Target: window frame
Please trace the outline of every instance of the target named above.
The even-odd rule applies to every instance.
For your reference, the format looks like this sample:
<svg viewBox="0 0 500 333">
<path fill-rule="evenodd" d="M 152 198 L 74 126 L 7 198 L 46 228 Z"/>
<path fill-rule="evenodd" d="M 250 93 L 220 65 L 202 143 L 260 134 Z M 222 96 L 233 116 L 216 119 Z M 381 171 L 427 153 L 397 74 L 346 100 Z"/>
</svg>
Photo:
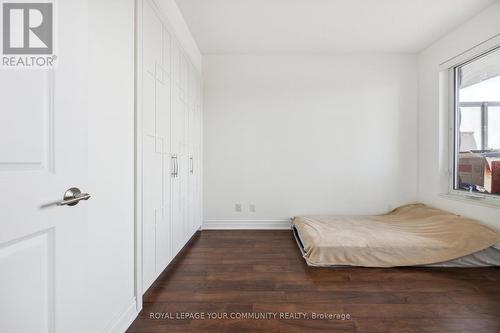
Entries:
<svg viewBox="0 0 500 333">
<path fill-rule="evenodd" d="M 480 202 L 485 205 L 500 206 L 500 194 L 493 194 L 474 192 L 458 189 L 458 177 L 455 175 L 458 169 L 459 137 L 460 126 L 459 119 L 460 106 L 458 93 L 459 85 L 457 78 L 459 69 L 463 66 L 489 54 L 500 51 L 500 36 L 497 37 L 475 47 L 450 60 L 445 63 L 441 64 L 442 71 L 447 72 L 448 88 L 448 106 L 446 109 L 449 118 L 448 135 L 448 168 L 447 172 L 448 176 L 448 184 L 447 193 L 443 196 L 453 199 L 464 200 L 470 202 Z M 477 103 L 477 106 L 481 106 L 481 112 L 484 113 L 484 103 Z M 470 102 L 471 105 L 475 102 Z"/>
</svg>

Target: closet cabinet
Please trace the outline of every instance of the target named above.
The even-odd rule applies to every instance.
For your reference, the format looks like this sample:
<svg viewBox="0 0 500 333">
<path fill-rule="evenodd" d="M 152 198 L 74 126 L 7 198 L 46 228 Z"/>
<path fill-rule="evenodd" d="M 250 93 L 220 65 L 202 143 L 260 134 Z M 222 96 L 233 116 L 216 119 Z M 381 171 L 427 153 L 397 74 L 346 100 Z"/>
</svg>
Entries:
<svg viewBox="0 0 500 333">
<path fill-rule="evenodd" d="M 139 2 L 137 76 L 137 140 L 138 218 L 142 228 L 142 286 L 144 293 L 159 275 L 179 252 L 195 232 L 201 227 L 202 218 L 202 82 L 200 73 L 192 64 L 172 30 L 153 0 L 143 0 Z"/>
</svg>

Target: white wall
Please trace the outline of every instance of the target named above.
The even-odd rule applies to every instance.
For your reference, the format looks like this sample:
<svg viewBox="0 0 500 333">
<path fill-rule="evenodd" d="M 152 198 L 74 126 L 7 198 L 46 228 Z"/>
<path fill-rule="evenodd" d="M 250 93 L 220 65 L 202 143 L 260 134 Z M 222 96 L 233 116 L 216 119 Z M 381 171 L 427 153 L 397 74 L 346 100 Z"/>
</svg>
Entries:
<svg viewBox="0 0 500 333">
<path fill-rule="evenodd" d="M 418 161 L 419 178 L 418 187 L 418 200 L 443 209 L 474 218 L 486 223 L 500 228 L 500 209 L 482 206 L 465 202 L 454 201 L 439 196 L 443 191 L 442 186 L 444 174 L 440 170 L 440 157 L 446 152 L 447 138 L 440 125 L 440 119 L 447 119 L 446 110 L 440 110 L 439 103 L 439 64 L 444 62 L 458 55 L 480 43 L 500 33 L 500 4 L 496 3 L 440 40 L 436 42 L 418 55 L 418 102 L 419 106 L 418 135 Z"/>
<path fill-rule="evenodd" d="M 123 332 L 136 314 L 136 306 L 134 294 L 134 12 L 135 0 L 90 0 L 89 5 L 89 83 L 88 137 L 89 157 L 88 173 L 89 185 L 85 190 L 92 194 L 92 198 L 89 202 L 88 231 L 92 243 L 88 244 L 88 275 L 86 279 L 90 307 L 88 315 L 89 331 L 106 333 Z"/>
<path fill-rule="evenodd" d="M 213 221 L 230 220 L 283 220 L 298 214 L 352 213 L 382 213 L 395 206 L 416 200 L 417 165 L 416 156 L 416 56 L 403 54 L 361 55 L 344 54 L 324 56 L 279 56 L 209 55 L 203 57 L 205 77 L 205 220 Z M 235 212 L 235 202 L 244 205 L 241 213 Z M 249 203 L 256 204 L 256 213 L 249 212 Z"/>
</svg>

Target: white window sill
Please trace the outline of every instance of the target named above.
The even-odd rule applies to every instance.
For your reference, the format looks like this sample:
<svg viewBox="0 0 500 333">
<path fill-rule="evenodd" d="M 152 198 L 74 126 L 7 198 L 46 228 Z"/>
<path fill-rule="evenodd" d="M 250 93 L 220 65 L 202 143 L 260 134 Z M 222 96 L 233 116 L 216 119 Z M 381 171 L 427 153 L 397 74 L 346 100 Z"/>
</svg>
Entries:
<svg viewBox="0 0 500 333">
<path fill-rule="evenodd" d="M 465 193 L 443 193 L 438 195 L 439 197 L 450 200 L 462 202 L 464 203 L 500 209 L 500 197 L 494 198 L 488 196 L 475 194 L 470 195 Z"/>
</svg>

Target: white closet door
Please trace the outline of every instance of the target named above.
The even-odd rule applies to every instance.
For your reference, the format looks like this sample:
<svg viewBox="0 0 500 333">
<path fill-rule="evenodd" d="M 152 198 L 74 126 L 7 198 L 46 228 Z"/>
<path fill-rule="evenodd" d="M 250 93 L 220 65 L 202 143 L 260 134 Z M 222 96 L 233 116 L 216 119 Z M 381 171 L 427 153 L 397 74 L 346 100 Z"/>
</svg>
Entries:
<svg viewBox="0 0 500 333">
<path fill-rule="evenodd" d="M 180 170 L 181 196 L 182 218 L 182 235 L 183 245 L 188 241 L 191 235 L 189 233 L 189 210 L 191 209 L 188 196 L 189 192 L 189 180 L 188 176 L 189 170 L 189 158 L 188 154 L 182 154 L 180 161 L 181 161 Z"/>
<path fill-rule="evenodd" d="M 194 232 L 201 227 L 201 221 L 200 217 L 201 205 L 200 195 L 202 187 L 201 180 L 202 171 L 201 142 L 200 143 L 202 130 L 201 123 L 201 118 L 199 106 L 200 80 L 200 75 L 195 68 L 193 78 L 194 82 L 193 93 L 193 160 L 194 167 L 193 180 L 193 222 L 192 220 Z"/>
<path fill-rule="evenodd" d="M 174 174 L 171 180 L 171 211 L 172 231 L 171 235 L 172 239 L 173 255 L 176 255 L 181 249 L 185 243 L 184 230 L 184 215 L 183 186 L 184 175 L 183 171 L 185 167 L 184 151 L 185 123 L 185 111 L 184 96 L 185 92 L 181 88 L 181 51 L 177 42 L 172 42 L 172 73 L 173 77 L 172 92 L 171 127 L 171 153 L 173 158 Z"/>
<path fill-rule="evenodd" d="M 142 193 L 143 208 L 142 212 L 143 234 L 143 289 L 147 290 L 156 277 L 156 225 L 161 213 L 162 200 L 161 196 L 162 191 L 155 180 L 162 178 L 162 155 L 157 150 L 156 127 L 156 96 L 157 74 L 157 64 L 162 62 L 162 24 L 147 0 L 143 8 L 143 57 L 142 80 L 142 159 L 143 168 Z"/>
<path fill-rule="evenodd" d="M 196 172 L 195 174 L 196 180 L 195 211 L 195 228 L 198 229 L 202 226 L 203 212 L 202 202 L 203 194 L 203 175 L 202 171 L 203 161 L 203 125 L 202 104 L 201 95 L 202 93 L 201 78 L 199 75 L 197 78 L 197 88 L 195 108 L 195 121 L 196 125 L 195 134 L 195 150 L 196 160 L 195 158 Z"/>
<path fill-rule="evenodd" d="M 143 13 L 142 85 L 142 196 L 143 280 L 143 290 L 146 290 L 166 266 L 171 258 L 170 229 L 170 94 L 171 87 L 170 72 L 170 34 L 164 28 L 162 21 L 149 1 L 143 1 Z"/>
<path fill-rule="evenodd" d="M 162 174 L 161 181 L 158 182 L 162 189 L 162 203 L 161 218 L 157 224 L 156 233 L 156 272 L 158 276 L 163 271 L 170 261 L 172 257 L 171 248 L 171 234 L 170 205 L 171 196 L 170 193 L 170 152 L 171 140 L 170 136 L 171 120 L 171 107 L 170 102 L 171 98 L 170 57 L 170 49 L 171 37 L 168 31 L 164 28 L 163 33 L 163 65 L 157 70 L 161 71 L 161 76 L 162 80 L 158 81 L 156 87 L 156 109 L 157 143 L 161 145 L 161 150 L 159 146 L 156 148 L 162 153 Z"/>
<path fill-rule="evenodd" d="M 180 56 L 180 82 L 181 96 L 183 104 L 184 130 L 182 141 L 180 161 L 180 172 L 182 212 L 182 233 L 183 245 L 190 239 L 189 229 L 189 212 L 190 208 L 189 201 L 189 153 L 190 155 L 189 146 L 189 103 L 188 98 L 189 94 L 188 87 L 188 61 L 185 54 L 181 51 Z"/>
<path fill-rule="evenodd" d="M 188 162 L 188 169 L 186 175 L 187 176 L 186 183 L 186 204 L 187 208 L 185 216 L 186 218 L 186 236 L 187 238 L 191 237 L 193 229 L 193 190 L 194 182 L 193 184 L 194 166 L 193 136 L 194 130 L 193 125 L 193 88 L 194 84 L 193 79 L 193 69 L 190 63 L 187 67 L 187 89 L 186 112 L 187 126 L 186 147 L 187 151 L 186 151 Z"/>
<path fill-rule="evenodd" d="M 195 71 L 194 79 L 195 83 L 194 89 L 193 114 L 193 145 L 195 169 L 194 178 L 194 196 L 193 200 L 194 212 L 194 216 L 193 221 L 195 230 L 200 229 L 202 222 L 202 180 L 202 164 L 203 166 L 202 145 L 202 109 L 201 105 L 202 101 L 201 99 L 202 95 L 201 74 Z"/>
<path fill-rule="evenodd" d="M 172 111 L 171 118 L 172 123 L 171 132 L 171 150 L 173 154 L 181 154 L 183 151 L 184 138 L 185 134 L 184 104 L 185 92 L 181 87 L 181 77 L 180 73 L 181 61 L 181 51 L 177 42 L 175 40 L 172 44 L 172 73 L 173 77 L 172 92 Z"/>
</svg>

